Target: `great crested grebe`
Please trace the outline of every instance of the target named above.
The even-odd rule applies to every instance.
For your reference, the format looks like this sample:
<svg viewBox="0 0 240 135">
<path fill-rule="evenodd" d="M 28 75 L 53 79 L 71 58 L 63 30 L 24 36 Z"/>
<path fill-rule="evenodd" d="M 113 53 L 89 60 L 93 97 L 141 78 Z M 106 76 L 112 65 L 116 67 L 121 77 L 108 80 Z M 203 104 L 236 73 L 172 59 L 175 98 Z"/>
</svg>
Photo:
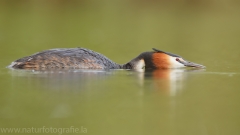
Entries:
<svg viewBox="0 0 240 135">
<path fill-rule="evenodd" d="M 41 70 L 56 69 L 137 69 L 135 70 L 142 69 L 160 69 L 177 68 L 186 67 L 205 68 L 205 66 L 184 60 L 181 56 L 166 52 L 153 48 L 153 51 L 149 52 L 144 52 L 129 62 L 123 65 L 115 63 L 103 55 L 88 49 L 80 48 L 71 48 L 67 49 L 63 48 L 61 49 L 53 49 L 47 50 L 34 54 L 30 56 L 24 57 L 13 62 L 8 68 L 21 69 Z"/>
</svg>

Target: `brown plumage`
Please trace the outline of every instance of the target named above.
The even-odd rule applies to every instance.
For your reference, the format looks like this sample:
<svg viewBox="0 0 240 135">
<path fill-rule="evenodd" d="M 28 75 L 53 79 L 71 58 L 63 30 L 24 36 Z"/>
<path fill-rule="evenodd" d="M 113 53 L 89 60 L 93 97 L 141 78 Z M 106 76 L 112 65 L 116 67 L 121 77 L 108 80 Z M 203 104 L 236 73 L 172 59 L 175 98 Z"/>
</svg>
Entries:
<svg viewBox="0 0 240 135">
<path fill-rule="evenodd" d="M 169 55 L 168 55 L 164 53 L 154 53 L 152 56 L 152 60 L 154 65 L 158 68 L 164 69 L 171 68 L 171 63 L 169 59 Z"/>
<path fill-rule="evenodd" d="M 112 68 L 118 67 L 118 65 L 110 60 L 104 56 L 100 54 L 87 49 L 79 48 L 73 48 L 71 49 L 54 49 L 48 50 L 38 53 L 16 60 L 12 65 L 13 68 L 22 69 L 34 69 L 38 70 L 53 69 L 103 69 L 108 66 Z"/>
</svg>

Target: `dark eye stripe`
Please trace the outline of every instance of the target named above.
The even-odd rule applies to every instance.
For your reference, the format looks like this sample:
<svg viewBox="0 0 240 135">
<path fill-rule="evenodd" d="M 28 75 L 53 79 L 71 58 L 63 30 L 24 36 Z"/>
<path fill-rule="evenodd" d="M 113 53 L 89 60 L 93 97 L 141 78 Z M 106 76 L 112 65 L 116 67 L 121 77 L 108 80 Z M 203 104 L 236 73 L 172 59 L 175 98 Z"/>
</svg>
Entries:
<svg viewBox="0 0 240 135">
<path fill-rule="evenodd" d="M 176 58 L 176 62 L 177 61 L 182 64 L 184 65 L 184 62 L 182 61 L 178 58 Z"/>
</svg>

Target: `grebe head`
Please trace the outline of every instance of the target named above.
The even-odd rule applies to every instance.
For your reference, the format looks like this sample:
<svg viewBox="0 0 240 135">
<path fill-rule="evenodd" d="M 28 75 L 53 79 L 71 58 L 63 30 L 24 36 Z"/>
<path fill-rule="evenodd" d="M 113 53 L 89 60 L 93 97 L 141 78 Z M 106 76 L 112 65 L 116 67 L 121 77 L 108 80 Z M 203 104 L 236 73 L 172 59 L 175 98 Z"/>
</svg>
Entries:
<svg viewBox="0 0 240 135">
<path fill-rule="evenodd" d="M 153 48 L 154 51 L 152 57 L 153 62 L 156 68 L 175 68 L 188 67 L 201 68 L 205 68 L 205 66 L 195 63 L 185 60 L 180 56 L 178 55 L 166 52 Z"/>
<path fill-rule="evenodd" d="M 154 51 L 152 52 L 145 52 L 141 54 L 137 57 L 128 63 L 122 66 L 125 68 L 130 69 L 164 69 L 177 68 L 188 67 L 201 68 L 205 68 L 205 66 L 191 62 L 184 60 L 181 56 L 174 54 L 166 52 L 153 48 Z"/>
</svg>

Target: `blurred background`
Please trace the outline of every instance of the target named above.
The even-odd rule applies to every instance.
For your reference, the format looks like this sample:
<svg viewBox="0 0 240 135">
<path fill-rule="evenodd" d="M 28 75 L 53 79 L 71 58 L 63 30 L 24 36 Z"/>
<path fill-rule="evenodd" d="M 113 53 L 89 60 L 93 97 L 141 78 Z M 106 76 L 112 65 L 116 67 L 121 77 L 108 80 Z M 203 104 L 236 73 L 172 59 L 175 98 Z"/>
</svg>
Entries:
<svg viewBox="0 0 240 135">
<path fill-rule="evenodd" d="M 240 134 L 239 86 L 240 74 L 239 70 L 240 46 L 240 0 L 234 0 L 100 0 L 0 0 L 0 84 L 1 88 L 0 95 L 0 127 L 39 127 L 46 126 L 58 127 L 83 126 L 88 128 L 88 134 L 180 134 L 185 135 L 228 134 L 235 135 Z M 177 72 L 178 78 L 174 80 L 169 76 L 177 74 L 169 71 L 140 74 L 133 72 L 124 71 L 89 73 L 40 74 L 11 71 L 5 67 L 17 59 L 44 50 L 54 48 L 73 48 L 81 47 L 88 48 L 103 54 L 115 62 L 123 64 L 145 51 L 151 51 L 152 47 L 180 55 L 189 60 L 204 65 L 208 68 L 202 72 L 187 72 L 183 71 Z M 175 94 L 171 94 L 173 90 Z"/>
<path fill-rule="evenodd" d="M 141 52 L 148 51 L 153 47 L 178 54 L 204 64 L 210 68 L 215 64 L 220 64 L 219 60 L 228 58 L 236 61 L 240 57 L 240 53 L 238 53 L 240 41 L 240 15 L 240 2 L 236 0 L 135 0 L 103 0 L 99 1 L 93 0 L 53 0 L 49 1 L 45 0 L 41 1 L 35 0 L 0 0 L 0 35 L 1 57 L 9 57 L 4 64 L 8 64 L 17 58 L 43 50 L 53 48 L 85 47 L 96 51 L 106 55 L 111 59 L 119 63 L 124 63 L 135 57 Z"/>
</svg>

